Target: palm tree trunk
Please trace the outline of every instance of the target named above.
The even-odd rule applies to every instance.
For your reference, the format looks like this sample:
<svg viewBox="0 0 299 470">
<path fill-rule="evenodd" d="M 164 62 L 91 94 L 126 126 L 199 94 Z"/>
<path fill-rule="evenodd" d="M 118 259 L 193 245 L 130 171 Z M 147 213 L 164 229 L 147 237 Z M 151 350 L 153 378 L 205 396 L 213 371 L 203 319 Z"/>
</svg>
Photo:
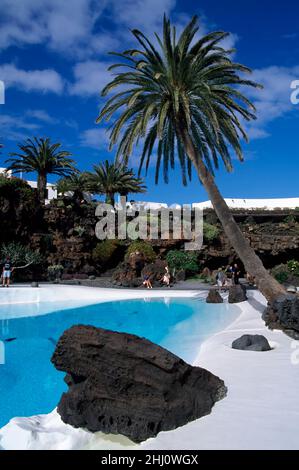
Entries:
<svg viewBox="0 0 299 470">
<path fill-rule="evenodd" d="M 107 193 L 106 197 L 106 201 L 104 201 L 108 204 L 112 205 L 114 208 L 115 202 L 115 197 L 114 193 Z"/>
<path fill-rule="evenodd" d="M 213 205 L 215 211 L 223 227 L 224 231 L 236 252 L 242 261 L 247 272 L 255 277 L 258 288 L 269 302 L 281 295 L 286 293 L 284 289 L 268 272 L 259 257 L 258 257 L 246 238 L 244 236 L 233 217 L 215 182 L 214 178 L 208 170 L 206 166 L 197 151 L 188 132 L 183 130 L 179 130 L 179 134 L 184 145 L 187 154 L 197 170 L 199 177 L 206 190 Z"/>
<path fill-rule="evenodd" d="M 126 192 L 122 192 L 124 193 L 120 192 L 120 196 L 123 198 L 125 198 L 125 204 L 127 201 L 128 193 Z"/>
<path fill-rule="evenodd" d="M 44 174 L 40 173 L 38 176 L 37 187 L 38 196 L 40 203 L 44 204 L 45 200 L 47 184 L 47 176 Z"/>
</svg>

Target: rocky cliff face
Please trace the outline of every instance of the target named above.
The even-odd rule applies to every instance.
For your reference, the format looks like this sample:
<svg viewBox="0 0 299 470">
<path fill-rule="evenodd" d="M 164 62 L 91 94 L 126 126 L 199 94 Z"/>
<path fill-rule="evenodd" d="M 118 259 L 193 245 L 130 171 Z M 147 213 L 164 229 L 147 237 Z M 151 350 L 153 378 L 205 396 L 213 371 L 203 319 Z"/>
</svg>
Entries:
<svg viewBox="0 0 299 470">
<path fill-rule="evenodd" d="M 276 222 L 275 219 L 267 222 L 259 223 L 252 223 L 240 222 L 239 224 L 242 231 L 250 244 L 261 258 L 267 268 L 271 268 L 281 263 L 284 263 L 293 258 L 297 259 L 299 256 L 299 222 Z M 223 265 L 232 263 L 236 256 L 234 251 L 225 235 L 222 233 L 217 240 L 205 245 L 203 249 L 203 259 L 208 266 L 217 268 L 217 258 Z"/>
<path fill-rule="evenodd" d="M 96 272 L 97 268 L 92 258 L 92 251 L 98 241 L 95 235 L 95 226 L 97 221 L 95 215 L 95 205 L 86 204 L 80 205 L 74 203 L 69 200 L 59 201 L 35 212 L 29 202 L 25 204 L 20 201 L 10 201 L 2 197 L 0 201 L 1 221 L 3 229 L 0 234 L 0 243 L 14 240 L 29 244 L 31 248 L 39 250 L 45 257 L 48 264 L 63 264 L 65 268 L 65 274 L 87 276 Z M 292 259 L 299 259 L 299 211 L 265 211 L 234 212 L 235 217 L 245 235 L 268 269 Z M 207 266 L 212 270 L 224 265 L 231 263 L 237 258 L 226 236 L 220 231 L 219 236 L 211 242 L 205 240 L 203 248 L 199 253 L 199 261 L 203 268 Z M 183 248 L 183 241 L 177 240 L 155 240 L 151 242 L 158 256 L 163 259 L 168 250 Z M 210 210 L 205 213 L 205 219 L 208 223 L 219 224 L 214 212 Z M 131 276 L 135 275 L 132 271 Z"/>
<path fill-rule="evenodd" d="M 44 210 L 43 220 L 47 228 L 47 233 L 34 233 L 31 238 L 30 243 L 32 248 L 46 254 L 48 265 L 63 264 L 66 278 L 72 274 L 80 275 L 83 278 L 96 273 L 92 260 L 92 251 L 97 241 L 94 230 L 96 221 L 94 215 L 95 207 L 89 205 L 65 204 L 61 207 L 54 205 L 47 206 Z"/>
</svg>

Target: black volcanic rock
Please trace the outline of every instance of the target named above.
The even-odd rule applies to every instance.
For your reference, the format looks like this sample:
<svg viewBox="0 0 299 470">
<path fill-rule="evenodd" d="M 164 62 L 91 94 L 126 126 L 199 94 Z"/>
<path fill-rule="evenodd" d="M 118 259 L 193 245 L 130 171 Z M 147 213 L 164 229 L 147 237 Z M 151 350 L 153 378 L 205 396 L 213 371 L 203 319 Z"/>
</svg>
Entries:
<svg viewBox="0 0 299 470">
<path fill-rule="evenodd" d="M 293 335 L 293 332 L 297 338 L 299 331 L 299 296 L 295 294 L 287 294 L 279 297 L 269 304 L 263 314 L 263 319 L 268 327 L 272 329 L 282 329 L 287 333 Z"/>
<path fill-rule="evenodd" d="M 247 334 L 235 340 L 232 344 L 232 348 L 235 349 L 247 351 L 259 351 L 257 352 L 270 351 L 271 347 L 268 341 L 264 336 L 260 335 L 251 335 Z"/>
<path fill-rule="evenodd" d="M 211 289 L 206 299 L 206 303 L 223 303 L 223 299 L 218 290 L 216 289 Z"/>
<path fill-rule="evenodd" d="M 245 301 L 248 300 L 246 293 L 246 287 L 240 284 L 239 284 L 237 285 L 236 285 L 229 287 L 229 291 L 228 302 L 232 304 L 235 303 L 240 303 Z"/>
<path fill-rule="evenodd" d="M 170 352 L 147 340 L 130 334 L 118 333 L 89 326 L 78 325 L 66 330 L 58 342 L 52 360 L 56 368 L 67 373 L 65 380 L 70 388 L 62 396 L 57 409 L 63 421 L 75 427 L 86 428 L 92 432 L 101 431 L 105 433 L 122 434 L 136 442 L 140 442 L 156 435 L 161 431 L 171 430 L 210 413 L 215 402 L 223 398 L 227 391 L 223 381 L 206 370 L 198 367 L 192 367 Z"/>
</svg>

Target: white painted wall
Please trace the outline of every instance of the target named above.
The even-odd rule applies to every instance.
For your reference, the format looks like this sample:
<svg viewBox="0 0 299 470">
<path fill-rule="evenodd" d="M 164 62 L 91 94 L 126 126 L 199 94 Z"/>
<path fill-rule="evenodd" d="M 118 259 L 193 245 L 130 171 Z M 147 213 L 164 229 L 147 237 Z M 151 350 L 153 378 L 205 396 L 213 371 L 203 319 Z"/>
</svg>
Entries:
<svg viewBox="0 0 299 470">
<path fill-rule="evenodd" d="M 45 201 L 46 204 L 50 202 L 52 199 L 56 199 L 57 197 L 57 192 L 56 188 L 54 184 L 48 183 L 47 185 L 48 197 Z M 37 187 L 37 182 L 35 181 L 26 180 L 29 185 L 33 188 L 36 189 Z"/>
<path fill-rule="evenodd" d="M 299 198 L 283 198 L 273 199 L 225 199 L 226 202 L 231 209 L 241 209 L 239 208 L 248 209 L 258 209 L 256 208 L 264 209 L 273 210 L 277 208 L 286 209 L 284 208 L 294 209 L 299 207 Z M 212 208 L 212 204 L 210 200 L 205 202 L 193 204 L 193 208 L 198 208 L 203 209 L 208 208 Z"/>
</svg>

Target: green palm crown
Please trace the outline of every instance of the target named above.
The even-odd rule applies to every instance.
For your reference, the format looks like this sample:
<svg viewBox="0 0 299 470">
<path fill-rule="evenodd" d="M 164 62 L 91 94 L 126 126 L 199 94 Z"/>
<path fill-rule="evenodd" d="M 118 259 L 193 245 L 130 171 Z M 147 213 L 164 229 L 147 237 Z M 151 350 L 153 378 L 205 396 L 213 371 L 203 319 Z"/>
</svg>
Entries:
<svg viewBox="0 0 299 470">
<path fill-rule="evenodd" d="M 227 170 L 232 171 L 232 161 L 230 150 L 234 151 L 239 159 L 243 159 L 240 138 L 248 139 L 241 120 L 249 121 L 255 118 L 255 107 L 240 91 L 241 86 L 259 87 L 255 82 L 246 79 L 242 75 L 250 73 L 250 69 L 231 60 L 232 50 L 225 50 L 221 43 L 229 34 L 224 32 L 213 32 L 197 39 L 198 26 L 197 17 L 193 18 L 177 40 L 175 27 L 171 27 L 170 21 L 164 16 L 163 37 L 156 36 L 157 46 L 138 30 L 132 31 L 140 47 L 113 54 L 121 58 L 120 62 L 110 66 L 109 71 L 121 67 L 126 69 L 116 73 L 113 79 L 102 91 L 103 97 L 116 88 L 122 88 L 107 100 L 98 117 L 97 122 L 104 120 L 108 121 L 116 114 L 116 119 L 111 128 L 110 145 L 118 143 L 117 158 L 127 162 L 135 145 L 141 139 L 145 139 L 140 161 L 139 174 L 145 164 L 147 171 L 153 151 L 157 152 L 156 173 L 156 183 L 162 167 L 164 179 L 167 183 L 169 167 L 174 168 L 176 154 L 182 167 L 183 183 L 187 183 L 187 172 L 191 176 L 191 160 L 187 157 L 184 136 L 187 132 L 210 173 L 219 166 L 219 158 L 223 161 Z"/>
</svg>

